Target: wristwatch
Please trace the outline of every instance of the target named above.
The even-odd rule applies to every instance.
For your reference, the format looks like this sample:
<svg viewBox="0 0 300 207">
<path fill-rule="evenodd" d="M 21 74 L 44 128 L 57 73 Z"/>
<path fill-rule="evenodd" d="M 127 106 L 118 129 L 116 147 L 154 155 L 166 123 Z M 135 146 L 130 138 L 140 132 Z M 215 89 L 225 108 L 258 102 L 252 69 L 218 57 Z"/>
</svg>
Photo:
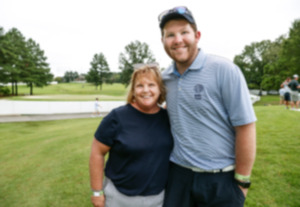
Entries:
<svg viewBox="0 0 300 207">
<path fill-rule="evenodd" d="M 242 181 L 235 179 L 235 180 L 239 186 L 240 186 L 244 188 L 249 188 L 251 185 L 251 181 L 250 180 L 248 181 Z"/>
</svg>

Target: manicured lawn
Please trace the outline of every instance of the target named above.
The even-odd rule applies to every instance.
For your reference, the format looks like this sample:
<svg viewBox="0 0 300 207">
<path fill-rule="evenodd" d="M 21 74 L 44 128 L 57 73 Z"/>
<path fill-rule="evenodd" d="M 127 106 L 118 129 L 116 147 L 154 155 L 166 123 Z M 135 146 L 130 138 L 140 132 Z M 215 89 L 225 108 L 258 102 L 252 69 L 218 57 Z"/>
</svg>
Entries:
<svg viewBox="0 0 300 207">
<path fill-rule="evenodd" d="M 96 96 L 101 100 L 125 100 L 126 94 L 127 94 L 127 90 L 124 85 L 115 83 L 116 84 L 103 84 L 101 91 L 99 86 L 97 90 L 92 84 L 86 83 L 62 83 L 55 85 L 49 85 L 42 88 L 34 87 L 33 96 L 29 96 L 29 88 L 24 85 L 18 86 L 18 92 L 19 96 L 9 97 L 5 97 L 5 99 L 18 100 L 45 100 L 49 101 L 53 100 L 58 101 L 87 101 L 94 100 Z"/>
<path fill-rule="evenodd" d="M 255 103 L 254 106 L 258 106 L 273 105 L 279 105 L 280 98 L 279 95 L 265 95 L 267 96 L 262 96 L 260 97 L 260 101 Z"/>
<path fill-rule="evenodd" d="M 257 155 L 252 177 L 253 184 L 250 189 L 248 198 L 245 206 L 251 207 L 255 206 L 278 207 L 300 207 L 300 201 L 299 197 L 300 193 L 300 135 L 299 131 L 300 121 L 300 112 L 288 110 L 286 110 L 284 106 L 257 106 L 255 109 L 258 119 L 257 124 Z"/>
<path fill-rule="evenodd" d="M 31 207 L 50 206 L 67 207 L 71 206 L 77 207 L 90 206 L 90 193 L 88 169 L 88 162 L 91 142 L 93 137 L 93 134 L 101 119 L 92 118 L 90 119 L 62 120 L 58 121 L 32 122 L 14 123 L 0 124 L 0 157 L 1 161 L 0 176 L 0 206 L 6 207 L 23 206 Z"/>
<path fill-rule="evenodd" d="M 91 206 L 90 201 L 90 192 L 88 166 L 90 147 L 94 132 L 100 121 L 97 117 L 87 119 L 63 120 L 54 121 L 11 123 L 0 123 L 0 206 L 7 207 L 15 207 L 19 206 L 28 207 L 44 206 L 75 207 Z M 285 110 L 283 106 L 256 106 L 255 110 L 258 118 L 257 127 L 257 155 L 252 177 L 253 184 L 249 191 L 245 207 L 263 206 L 268 207 L 300 207 L 300 196 L 300 136 L 299 132 L 300 112 Z"/>
<path fill-rule="evenodd" d="M 55 85 L 49 85 L 42 88 L 34 87 L 33 96 L 29 96 L 29 89 L 27 86 L 23 85 L 18 86 L 18 92 L 19 96 L 9 97 L 2 97 L 2 99 L 19 100 L 25 100 L 32 101 L 36 100 L 41 101 L 88 101 L 93 100 L 97 97 L 102 101 L 125 101 L 128 89 L 123 85 L 118 83 L 112 84 L 103 84 L 101 91 L 99 86 L 97 90 L 94 85 L 87 83 L 62 83 Z M 279 105 L 279 95 L 268 95 L 266 96 L 261 96 L 261 100 L 253 105 L 256 106 L 271 105 Z"/>
</svg>

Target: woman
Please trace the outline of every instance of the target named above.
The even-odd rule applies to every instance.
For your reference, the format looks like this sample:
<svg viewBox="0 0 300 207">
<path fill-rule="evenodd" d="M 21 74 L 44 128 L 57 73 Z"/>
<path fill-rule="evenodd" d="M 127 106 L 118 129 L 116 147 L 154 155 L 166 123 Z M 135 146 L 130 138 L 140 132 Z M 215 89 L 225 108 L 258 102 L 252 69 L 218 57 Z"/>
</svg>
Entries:
<svg viewBox="0 0 300 207">
<path fill-rule="evenodd" d="M 173 146 L 173 142 L 167 112 L 157 104 L 163 104 L 165 99 L 166 91 L 161 78 L 160 72 L 157 66 L 149 65 L 145 65 L 135 70 L 131 77 L 130 89 L 127 99 L 127 104 L 111 111 L 103 120 L 95 133 L 95 137 L 92 144 L 90 160 L 90 171 L 91 187 L 93 192 L 92 201 L 93 205 L 98 207 L 158 207 L 162 205 L 169 164 L 169 156 Z M 105 170 L 105 181 L 103 186 L 104 166 L 104 157 L 109 151 L 109 155 Z"/>
<path fill-rule="evenodd" d="M 287 77 L 285 81 L 281 84 L 281 86 L 284 90 L 284 102 L 286 106 L 286 109 L 289 109 L 289 104 L 291 100 L 291 94 L 290 96 L 291 90 L 288 86 L 288 85 L 291 81 L 291 78 L 289 77 Z"/>
</svg>

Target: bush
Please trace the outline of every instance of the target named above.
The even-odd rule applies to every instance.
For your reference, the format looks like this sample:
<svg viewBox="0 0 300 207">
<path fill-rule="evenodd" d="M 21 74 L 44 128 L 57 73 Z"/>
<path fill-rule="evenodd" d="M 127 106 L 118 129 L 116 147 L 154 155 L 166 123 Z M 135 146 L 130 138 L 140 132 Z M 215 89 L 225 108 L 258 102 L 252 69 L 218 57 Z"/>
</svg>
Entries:
<svg viewBox="0 0 300 207">
<path fill-rule="evenodd" d="M 0 96 L 9 96 L 10 94 L 10 89 L 8 87 L 4 86 L 0 86 Z"/>
</svg>

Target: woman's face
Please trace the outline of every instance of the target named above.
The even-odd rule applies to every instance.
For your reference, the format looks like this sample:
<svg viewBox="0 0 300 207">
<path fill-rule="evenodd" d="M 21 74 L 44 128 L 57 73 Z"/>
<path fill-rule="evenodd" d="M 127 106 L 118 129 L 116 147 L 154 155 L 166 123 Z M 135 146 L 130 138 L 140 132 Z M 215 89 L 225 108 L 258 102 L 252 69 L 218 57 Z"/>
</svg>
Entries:
<svg viewBox="0 0 300 207">
<path fill-rule="evenodd" d="M 151 74 L 142 74 L 137 77 L 137 78 L 134 85 L 134 95 L 135 101 L 133 104 L 137 109 L 145 113 L 155 113 L 159 107 L 158 108 L 157 102 L 161 93 L 159 87 L 158 83 L 156 81 L 153 76 L 155 75 Z"/>
</svg>

